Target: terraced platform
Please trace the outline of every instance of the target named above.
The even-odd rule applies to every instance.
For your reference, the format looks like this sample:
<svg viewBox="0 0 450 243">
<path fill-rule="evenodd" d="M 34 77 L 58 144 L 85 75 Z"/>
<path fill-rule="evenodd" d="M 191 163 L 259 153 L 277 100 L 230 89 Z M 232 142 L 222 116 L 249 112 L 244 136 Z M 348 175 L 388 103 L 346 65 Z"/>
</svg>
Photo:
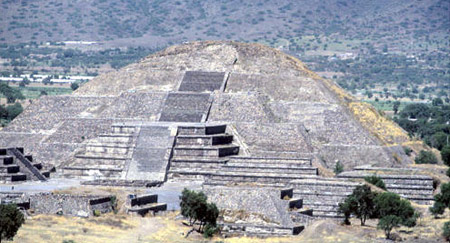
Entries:
<svg viewBox="0 0 450 243">
<path fill-rule="evenodd" d="M 226 126 L 222 125 L 203 125 L 185 125 L 178 127 L 178 134 L 175 141 L 175 145 L 173 149 L 173 155 L 169 172 L 169 178 L 174 179 L 183 179 L 204 180 L 206 176 L 216 172 L 228 161 L 227 157 L 231 155 L 237 155 L 239 152 L 239 146 L 233 145 L 233 136 L 226 133 Z"/>
<path fill-rule="evenodd" d="M 387 191 L 390 191 L 398 194 L 404 198 L 420 204 L 431 205 L 434 201 L 433 193 L 434 191 L 434 184 L 432 176 L 420 175 L 420 171 L 416 171 L 405 169 L 386 168 L 378 167 L 357 167 L 355 171 L 346 172 L 339 174 L 339 178 L 354 179 L 362 179 L 367 176 L 375 175 L 383 180 L 386 186 Z"/>
<path fill-rule="evenodd" d="M 45 166 L 41 163 L 33 162 L 33 157 L 30 155 L 24 155 L 24 148 L 0 148 L 0 183 L 4 183 L 22 181 L 30 180 L 41 181 L 46 181 L 50 177 L 50 173 L 55 171 L 55 168 L 51 166 Z"/>
</svg>

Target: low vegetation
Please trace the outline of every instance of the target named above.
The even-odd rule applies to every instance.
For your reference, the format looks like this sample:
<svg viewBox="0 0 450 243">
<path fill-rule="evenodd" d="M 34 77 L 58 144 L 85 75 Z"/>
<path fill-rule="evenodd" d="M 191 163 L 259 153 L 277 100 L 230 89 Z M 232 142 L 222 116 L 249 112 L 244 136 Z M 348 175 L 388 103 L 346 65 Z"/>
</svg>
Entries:
<svg viewBox="0 0 450 243">
<path fill-rule="evenodd" d="M 419 154 L 415 159 L 415 163 L 418 164 L 436 164 L 438 163 L 438 159 L 437 158 L 434 154 L 433 152 L 429 151 L 422 150 Z"/>
<path fill-rule="evenodd" d="M 434 197 L 435 201 L 432 207 L 429 208 L 430 211 L 436 218 L 444 213 L 446 208 L 450 209 L 450 181 L 449 183 L 445 183 L 441 185 L 440 189 L 442 189 L 440 193 L 435 195 Z"/>
<path fill-rule="evenodd" d="M 351 215 L 354 215 L 361 220 L 361 225 L 364 225 L 367 218 L 378 218 L 379 220 L 377 227 L 380 229 L 384 230 L 387 239 L 390 239 L 391 231 L 396 227 L 403 225 L 409 227 L 415 226 L 418 215 L 411 205 L 409 201 L 400 198 L 400 196 L 391 192 L 378 193 L 371 191 L 370 187 L 366 185 L 362 185 L 355 188 L 352 194 L 348 196 L 344 202 L 339 204 L 339 212 L 344 214 L 344 223 L 348 225 L 350 223 L 349 219 Z"/>
<path fill-rule="evenodd" d="M 15 204 L 0 204 L 0 242 L 3 240 L 10 240 L 14 237 L 21 226 L 24 222 L 25 221 L 24 217 L 22 213 L 17 207 Z"/>
<path fill-rule="evenodd" d="M 180 205 L 181 209 L 181 214 L 189 220 L 189 225 L 194 227 L 197 223 L 199 226 L 198 231 L 204 235 L 204 237 L 208 238 L 212 236 L 218 229 L 216 221 L 219 215 L 219 211 L 217 207 L 214 203 L 208 203 L 206 195 L 202 192 L 197 192 L 189 190 L 185 188 L 182 192 Z"/>
<path fill-rule="evenodd" d="M 377 175 L 371 175 L 373 176 L 368 176 L 364 178 L 366 182 L 367 182 L 376 186 L 384 190 L 386 190 L 386 188 L 385 184 L 382 179 L 376 176 Z"/>
</svg>

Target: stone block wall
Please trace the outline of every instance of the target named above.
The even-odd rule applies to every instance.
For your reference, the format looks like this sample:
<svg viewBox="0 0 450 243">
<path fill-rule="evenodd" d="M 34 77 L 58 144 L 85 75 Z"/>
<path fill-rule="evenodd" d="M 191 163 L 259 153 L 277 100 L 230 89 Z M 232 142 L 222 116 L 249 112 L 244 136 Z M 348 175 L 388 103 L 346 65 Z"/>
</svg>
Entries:
<svg viewBox="0 0 450 243">
<path fill-rule="evenodd" d="M 107 197 L 86 196 L 63 194 L 44 193 L 39 194 L 34 194 L 29 197 L 30 203 L 30 208 L 37 214 L 59 214 L 73 216 L 84 217 L 88 217 L 94 215 L 94 210 L 98 210 L 102 213 L 112 212 L 111 198 Z"/>
</svg>

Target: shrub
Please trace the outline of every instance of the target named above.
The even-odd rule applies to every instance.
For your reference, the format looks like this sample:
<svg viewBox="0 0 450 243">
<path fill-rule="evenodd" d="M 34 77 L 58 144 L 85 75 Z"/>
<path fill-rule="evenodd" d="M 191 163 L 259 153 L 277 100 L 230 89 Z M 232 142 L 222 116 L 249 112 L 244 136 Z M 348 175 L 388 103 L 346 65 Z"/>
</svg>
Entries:
<svg viewBox="0 0 450 243">
<path fill-rule="evenodd" d="M 429 208 L 429 211 L 433 214 L 435 218 L 439 215 L 444 213 L 445 211 L 446 206 L 441 202 L 435 201 L 432 207 Z"/>
<path fill-rule="evenodd" d="M 101 216 L 101 214 L 100 210 L 94 210 L 93 213 L 94 216 L 97 217 Z"/>
<path fill-rule="evenodd" d="M 344 166 L 338 161 L 335 166 L 334 170 L 335 174 L 339 174 L 344 171 Z"/>
<path fill-rule="evenodd" d="M 443 147 L 440 153 L 441 153 L 441 156 L 443 161 L 445 165 L 450 166 L 450 145 L 447 145 Z"/>
<path fill-rule="evenodd" d="M 25 220 L 23 215 L 20 211 L 15 204 L 0 204 L 0 243 L 2 239 L 3 240 L 9 240 L 13 238 L 16 234 L 18 230 L 24 222 Z"/>
<path fill-rule="evenodd" d="M 383 217 L 378 221 L 377 228 L 385 231 L 386 239 L 390 239 L 390 234 L 392 230 L 394 227 L 398 227 L 400 225 L 401 219 L 400 217 L 393 215 L 388 215 Z"/>
<path fill-rule="evenodd" d="M 213 225 L 209 223 L 208 222 L 204 228 L 203 237 L 205 238 L 209 238 L 213 236 L 218 230 L 218 227 Z"/>
<path fill-rule="evenodd" d="M 412 151 L 412 149 L 406 146 L 404 146 L 403 149 L 406 155 L 409 156 L 411 155 Z"/>
<path fill-rule="evenodd" d="M 409 201 L 400 198 L 400 196 L 394 193 L 390 192 L 385 192 L 376 196 L 374 200 L 375 202 L 375 215 L 381 218 L 390 215 L 398 216 L 401 220 L 400 224 L 404 225 L 408 227 L 412 227 L 415 226 L 417 217 L 418 217 L 414 209 L 411 205 Z"/>
<path fill-rule="evenodd" d="M 447 176 L 450 177 L 450 168 L 449 168 L 446 173 Z"/>
<path fill-rule="evenodd" d="M 419 154 L 415 159 L 415 163 L 418 164 L 437 164 L 438 161 L 436 157 L 432 152 L 428 151 L 422 150 Z"/>
<path fill-rule="evenodd" d="M 384 190 L 386 190 L 386 188 L 385 184 L 382 179 L 374 175 L 370 176 L 367 176 L 364 178 L 367 182 L 376 186 Z"/>
<path fill-rule="evenodd" d="M 217 207 L 214 203 L 207 203 L 207 199 L 206 195 L 202 192 L 197 192 L 189 190 L 185 188 L 182 192 L 180 205 L 181 209 L 181 214 L 185 217 L 189 219 L 189 223 L 192 227 L 198 221 L 200 225 L 198 230 L 203 233 L 203 227 L 209 224 L 209 227 L 215 227 L 216 225 L 217 218 L 219 215 L 219 211 Z"/>
<path fill-rule="evenodd" d="M 344 224 L 349 225 L 352 223 L 349 220 L 350 217 L 352 213 L 354 213 L 357 209 L 357 204 L 356 200 L 354 196 L 350 195 L 351 196 L 347 197 L 343 203 L 339 203 L 338 213 L 340 213 L 344 214 Z"/>
<path fill-rule="evenodd" d="M 449 221 L 445 223 L 444 222 L 443 231 L 443 235 L 447 241 L 450 241 L 450 221 Z"/>
<path fill-rule="evenodd" d="M 345 224 L 350 224 L 348 219 L 352 213 L 355 215 L 361 220 L 361 225 L 364 225 L 367 218 L 373 213 L 375 208 L 374 203 L 374 199 L 376 194 L 371 191 L 370 187 L 366 185 L 357 186 L 349 197 L 343 203 L 339 204 L 339 212 L 343 213 L 345 218 L 344 221 Z"/>
<path fill-rule="evenodd" d="M 74 91 L 79 88 L 79 84 L 77 83 L 71 83 L 71 85 L 70 86 L 73 91 Z"/>
</svg>

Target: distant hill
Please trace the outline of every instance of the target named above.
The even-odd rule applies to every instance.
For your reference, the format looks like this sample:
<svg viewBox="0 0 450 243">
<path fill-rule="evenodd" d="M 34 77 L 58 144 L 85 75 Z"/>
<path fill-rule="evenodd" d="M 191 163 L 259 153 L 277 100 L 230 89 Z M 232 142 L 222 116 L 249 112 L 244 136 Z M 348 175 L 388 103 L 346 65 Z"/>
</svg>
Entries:
<svg viewBox="0 0 450 243">
<path fill-rule="evenodd" d="M 309 0 L 291 1 L 285 0 L 271 1 L 265 0 L 245 1 L 231 0 L 227 1 L 211 0 L 200 1 L 160 0 L 153 1 L 141 0 L 100 0 L 96 1 L 78 0 L 63 0 L 59 1 L 43 0 L 3 0 L 0 5 L 0 42 L 57 41 L 77 40 L 96 41 L 108 40 L 127 45 L 165 46 L 169 44 L 201 39 L 229 39 L 245 41 L 256 41 L 260 40 L 271 41 L 273 45 L 280 38 L 292 38 L 310 35 L 321 35 L 341 39 L 357 39 L 368 42 L 383 40 L 400 48 L 406 44 L 418 39 L 441 39 L 449 34 L 450 19 L 448 15 L 450 6 L 449 0 L 379 0 L 375 1 L 359 0 Z M 289 44 L 296 45 L 296 41 L 292 39 Z"/>
</svg>

